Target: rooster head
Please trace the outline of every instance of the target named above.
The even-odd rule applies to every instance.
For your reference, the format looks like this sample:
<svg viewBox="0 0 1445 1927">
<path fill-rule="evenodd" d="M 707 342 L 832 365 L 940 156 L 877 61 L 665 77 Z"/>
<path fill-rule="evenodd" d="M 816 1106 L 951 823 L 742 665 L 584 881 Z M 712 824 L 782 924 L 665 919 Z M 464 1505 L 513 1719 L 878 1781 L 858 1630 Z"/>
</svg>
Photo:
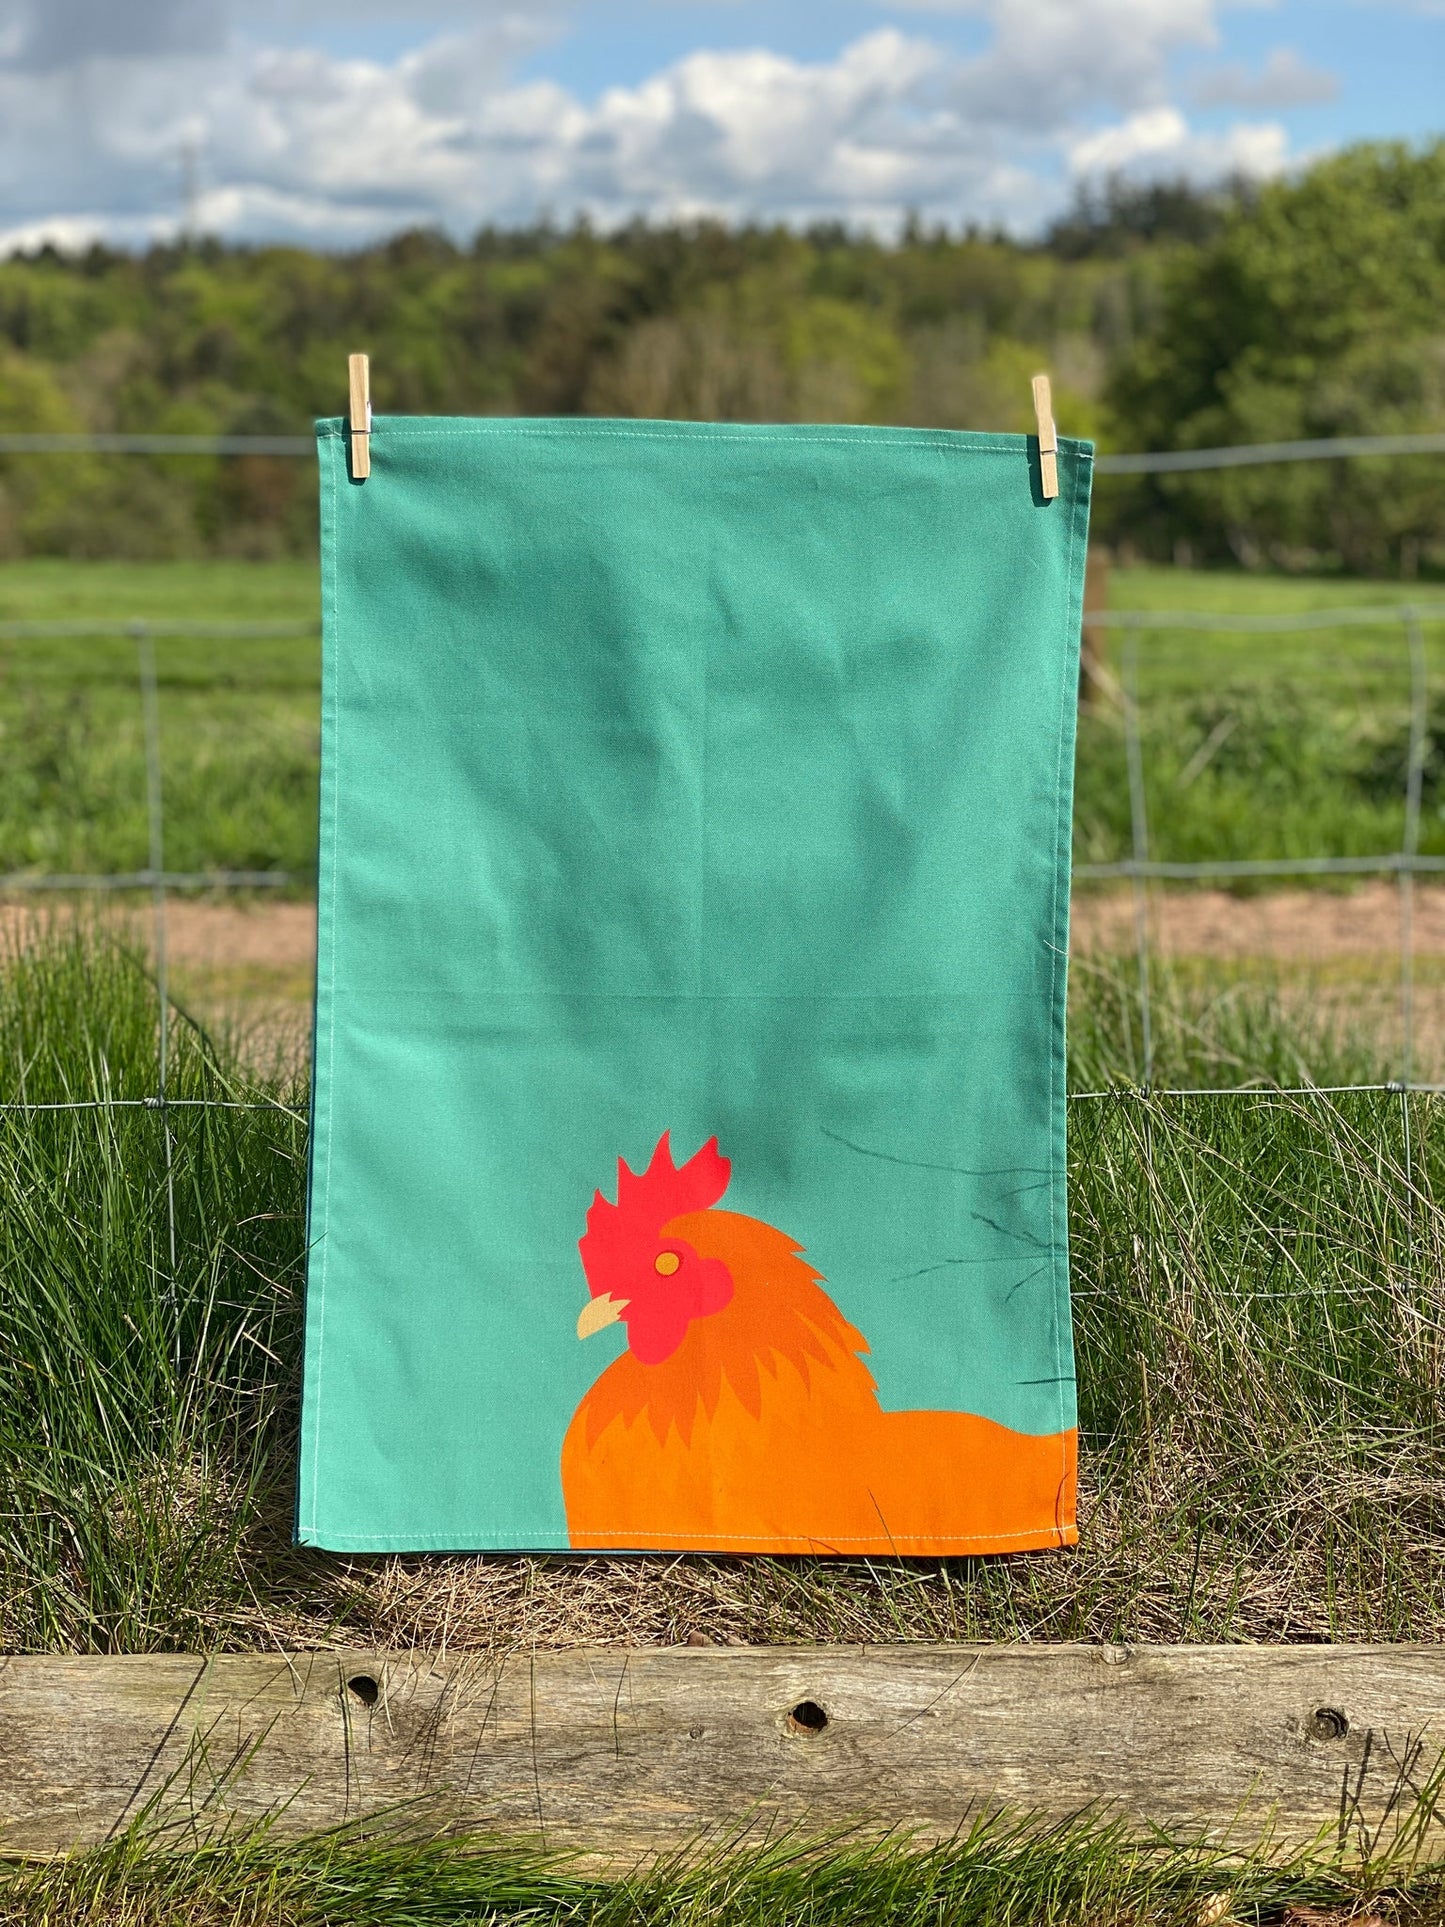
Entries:
<svg viewBox="0 0 1445 1927">
<path fill-rule="evenodd" d="M 667 1234 L 668 1225 L 687 1214 L 710 1208 L 723 1196 L 731 1169 L 713 1137 L 680 1167 L 673 1161 L 668 1132 L 662 1133 L 646 1171 L 635 1173 L 619 1158 L 616 1204 L 597 1192 L 587 1214 L 586 1232 L 578 1243 L 591 1299 L 578 1320 L 578 1338 L 585 1338 L 615 1322 L 624 1324 L 631 1352 L 643 1365 L 659 1364 L 677 1350 L 693 1321 L 721 1311 L 733 1297 L 734 1283 L 727 1267 L 720 1259 L 700 1257 L 687 1241 Z"/>
</svg>

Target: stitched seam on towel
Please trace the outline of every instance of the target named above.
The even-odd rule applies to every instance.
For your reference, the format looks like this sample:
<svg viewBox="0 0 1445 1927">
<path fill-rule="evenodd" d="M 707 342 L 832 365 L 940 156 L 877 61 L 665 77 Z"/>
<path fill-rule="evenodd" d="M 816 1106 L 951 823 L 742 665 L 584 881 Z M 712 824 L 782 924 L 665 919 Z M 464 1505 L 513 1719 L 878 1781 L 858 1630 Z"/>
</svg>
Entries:
<svg viewBox="0 0 1445 1927">
<path fill-rule="evenodd" d="M 968 1001 L 961 992 L 869 992 L 847 993 L 824 990 L 798 993 L 766 991 L 751 992 L 683 991 L 640 992 L 620 990 L 511 990 L 496 988 L 479 988 L 476 995 L 497 1001 L 534 1002 L 690 1002 L 784 1004 L 795 1003 L 902 1004 L 938 1002 L 968 1008 Z"/>
<path fill-rule="evenodd" d="M 990 1544 L 1019 1540 L 1036 1540 L 1041 1536 L 1057 1537 L 1075 1529 L 1073 1520 L 1062 1522 L 1055 1518 L 1044 1524 L 1007 1533 L 923 1534 L 886 1538 L 881 1534 L 845 1536 L 823 1536 L 785 1529 L 757 1536 L 758 1541 L 792 1540 L 823 1548 L 847 1545 L 902 1545 L 950 1543 Z M 657 1533 L 635 1542 L 629 1529 L 617 1529 L 618 1544 L 638 1543 L 648 1545 L 674 1539 L 678 1544 L 667 1549 L 686 1548 L 696 1543 L 752 1540 L 747 1533 Z M 394 1547 L 406 1550 L 424 1550 L 416 1535 L 355 1535 L 353 1543 L 379 1548 Z M 523 1550 L 522 1540 L 537 1536 L 519 1534 L 517 1538 L 498 1539 L 497 1546 Z M 429 1549 L 464 1550 L 460 1544 L 449 1540 Z M 558 1549 L 583 1554 L 595 1548 L 565 1547 Z M 596 1536 L 611 1536 L 611 1529 L 599 1528 Z"/>
<path fill-rule="evenodd" d="M 803 432 L 781 435 L 654 432 L 566 427 L 562 429 L 495 428 L 487 424 L 472 428 L 442 429 L 390 427 L 382 434 L 379 426 L 373 433 L 388 442 L 461 439 L 548 439 L 585 441 L 620 440 L 699 442 L 742 448 L 764 445 L 818 446 L 832 445 L 856 448 L 883 445 L 932 450 L 941 454 L 986 454 L 1017 461 L 1021 447 L 1001 447 L 994 443 L 914 439 L 905 431 L 876 443 L 871 433 L 856 436 L 816 435 Z M 1076 459 L 1091 462 L 1093 456 L 1069 449 Z M 320 438 L 339 439 L 341 431 L 323 431 Z"/>
<path fill-rule="evenodd" d="M 316 1399 L 313 1439 L 312 1515 L 308 1529 L 315 1533 L 315 1503 L 320 1452 L 320 1401 L 329 1251 L 328 1227 L 334 1111 L 331 1086 L 334 1057 L 335 1022 L 337 858 L 339 811 L 339 707 L 333 680 L 331 711 L 332 779 L 331 870 L 330 885 L 331 935 L 327 1059 L 328 1087 L 326 1150 L 322 1191 L 322 1244 L 316 1356 Z M 804 446 L 866 446 L 869 437 L 807 434 L 766 435 L 635 430 L 499 428 L 489 424 L 475 428 L 390 430 L 388 440 L 506 439 L 617 440 L 699 442 L 743 448 L 764 444 Z M 930 1534 L 898 1539 L 897 1544 L 1006 1544 L 1073 1529 L 1056 1518 L 1051 1524 L 1007 1533 Z M 339 646 L 335 462 L 327 462 L 327 490 L 333 535 L 327 560 L 327 587 L 333 643 Z M 980 442 L 899 437 L 893 445 L 932 450 L 942 454 L 989 454 L 1017 460 L 1018 449 Z M 1057 1159 L 1053 1128 L 1057 1051 L 1050 1045 L 1050 1116 L 1051 1240 L 1057 1249 Z M 1056 768 L 1054 914 L 1056 927 L 1059 885 L 1058 837 L 1062 800 L 1062 719 L 1068 678 L 1061 675 L 1059 748 Z M 809 1534 L 783 1530 L 766 1537 L 804 1541 L 815 1546 L 879 1544 L 878 1535 L 821 1539 Z M 414 1535 L 362 1535 L 353 1543 L 377 1547 L 418 1547 Z M 742 1534 L 676 1534 L 679 1544 L 735 1542 Z M 1079 495 L 1075 490 L 1069 534 L 1068 578 L 1071 583 L 1077 534 Z M 1061 1365 L 1057 1284 L 1053 1301 L 1055 1370 Z M 1051 965 L 1051 1009 L 1056 988 L 1058 960 L 1056 943 Z M 344 430 L 320 430 L 320 439 L 341 440 Z M 1067 1475 L 1067 1442 L 1061 1438 L 1061 1475 Z M 1060 1388 L 1057 1407 L 1062 1420 L 1064 1398 Z M 1083 452 L 1076 459 L 1086 463 L 1092 458 Z"/>
<path fill-rule="evenodd" d="M 330 615 L 331 672 L 329 714 L 330 728 L 330 830 L 328 1020 L 326 1060 L 326 1141 L 320 1217 L 321 1255 L 315 1367 L 315 1398 L 312 1427 L 311 1531 L 316 1532 L 315 1515 L 319 1490 L 325 1320 L 330 1243 L 329 1236 L 330 1190 L 335 1107 L 334 1092 L 337 924 L 336 919 L 339 800 L 339 704 L 337 686 L 339 667 L 339 604 L 337 590 L 337 512 L 336 465 L 334 457 L 327 462 L 329 541 L 327 547 L 325 593 Z"/>
<path fill-rule="evenodd" d="M 1054 850 L 1053 911 L 1051 933 L 1051 984 L 1050 1007 L 1051 1029 L 1058 1022 L 1057 1003 L 1060 951 L 1058 922 L 1060 885 L 1063 862 L 1063 742 L 1069 686 L 1067 667 L 1073 650 L 1070 633 L 1074 612 L 1074 566 L 1082 492 L 1073 476 L 1066 576 L 1067 598 L 1060 679 L 1061 685 L 1057 729 Z M 1051 1034 L 1049 1079 L 1050 1191 L 1051 1242 L 1055 1274 L 1051 1313 L 1061 1449 L 1060 1482 L 1062 1487 L 1068 1473 L 1068 1448 L 1062 1423 L 1065 1403 L 1062 1368 L 1059 1263 L 1057 1140 L 1058 1131 L 1056 1081 L 1063 1040 Z M 1063 1294 L 1068 1303 L 1068 1268 L 1066 1256 L 1063 1267 Z"/>
</svg>

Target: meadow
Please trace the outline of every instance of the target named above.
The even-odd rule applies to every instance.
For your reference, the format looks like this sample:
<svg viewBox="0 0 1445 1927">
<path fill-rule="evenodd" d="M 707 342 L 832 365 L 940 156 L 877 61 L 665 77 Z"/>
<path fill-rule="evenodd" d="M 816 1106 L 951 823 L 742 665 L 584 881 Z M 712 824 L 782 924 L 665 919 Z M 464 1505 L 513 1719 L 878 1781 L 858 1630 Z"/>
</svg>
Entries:
<svg viewBox="0 0 1445 1927">
<path fill-rule="evenodd" d="M 1377 625 L 1256 635 L 1143 629 L 1132 642 L 1111 631 L 1111 667 L 1117 684 L 1127 649 L 1135 648 L 1152 855 L 1165 861 L 1373 854 L 1399 848 L 1403 828 L 1411 668 L 1401 626 L 1392 619 Z M 132 622 L 317 623 L 315 566 L 303 563 L 78 563 L 39 559 L 0 568 L 0 874 L 95 874 L 144 868 L 148 849 L 144 748 Z M 218 640 L 180 633 L 156 638 L 168 867 L 173 870 L 285 870 L 303 896 L 314 883 L 320 649 L 315 635 Z M 1441 599 L 1393 585 L 1138 567 L 1113 571 L 1112 603 L 1117 609 L 1281 614 Z M 1131 848 L 1122 700 L 1109 691 L 1080 717 L 1075 858 L 1082 863 L 1118 862 Z M 1445 856 L 1445 724 L 1427 735 L 1421 849 Z M 115 623 L 114 635 L 14 634 L 18 624 Z M 1445 660 L 1445 624 L 1425 629 L 1431 670 Z"/>
<path fill-rule="evenodd" d="M 1160 971 L 1154 989 L 1159 1075 L 1179 1085 L 1256 1081 L 1237 1097 L 1149 1097 L 1122 1087 L 1139 1041 L 1129 974 L 1101 961 L 1075 973 L 1071 1085 L 1123 1093 L 1072 1104 L 1070 1146 L 1076 1332 L 1081 1390 L 1082 1544 L 1076 1552 L 958 1561 L 507 1557 L 346 1559 L 290 1546 L 304 1236 L 304 1089 L 258 1078 L 226 1042 L 183 1018 L 172 1026 L 167 1080 L 174 1107 L 0 1111 L 0 1303 L 0 1648 L 11 1653 L 426 1645 L 497 1653 L 540 1644 L 1024 1639 L 1383 1640 L 1445 1638 L 1445 1434 L 1439 1399 L 1445 1319 L 1445 1144 L 1438 1097 L 1387 1092 L 1292 1096 L 1270 1086 L 1378 1079 L 1370 1039 L 1291 1018 L 1267 992 L 1207 994 Z M 157 1809 L 104 1849 L 50 1865 L 0 1867 L 0 1921 L 599 1921 L 1197 1922 L 1222 1918 L 1277 1919 L 1288 1905 L 1438 1920 L 1445 1888 L 1424 1832 L 1252 1856 L 1249 1842 L 1131 1840 L 1100 1813 L 1063 1827 L 979 1816 L 944 1850 L 784 1840 L 607 1885 L 500 1842 L 461 1856 L 411 1823 L 296 1842 L 250 1833 L 195 1856 Z M 105 927 L 63 918 L 13 932 L 0 976 L 0 1104 L 46 1106 L 145 1098 L 157 1087 L 158 1006 L 148 963 Z"/>
<path fill-rule="evenodd" d="M 1302 1001 L 1289 975 L 1153 967 L 1154 1084 L 1237 1087 L 1228 1097 L 1145 1094 L 1135 967 L 1099 952 L 1075 961 L 1071 993 L 1070 1224 L 1081 1401 L 1082 1543 L 1077 1552 L 970 1561 L 475 1558 L 346 1560 L 290 1546 L 304 1241 L 305 1079 L 257 1072 L 257 1052 L 180 1006 L 172 1014 L 166 1079 L 173 1107 L 0 1110 L 0 1648 L 7 1652 L 207 1650 L 329 1643 L 506 1651 L 534 1643 L 976 1640 L 1439 1640 L 1445 1637 L 1445 1138 L 1438 1095 L 1297 1089 L 1384 1083 L 1394 1072 L 1377 1030 L 1350 1000 Z M 501 1845 L 464 1857 L 409 1833 L 286 1844 L 263 1833 L 198 1857 L 171 1853 L 162 1828 L 58 1865 L 0 1870 L 0 1921 L 856 1920 L 1200 1921 L 1203 1898 L 1227 1891 L 1231 1919 L 1276 1918 L 1290 1905 L 1441 1919 L 1440 1877 L 1410 1837 L 1350 1868 L 1330 1851 L 1257 1860 L 1194 1843 L 1130 1842 L 1096 1815 L 1063 1829 L 984 1821 L 932 1856 L 837 1842 L 819 1861 L 793 1843 L 605 1887 Z M 1277 854 L 1398 846 L 1409 669 L 1396 626 L 1256 638 L 1149 631 L 1138 653 L 1156 854 Z M 169 865 L 292 868 L 303 894 L 312 861 L 317 683 L 315 642 L 271 639 L 226 645 L 182 636 L 158 641 Z M 134 641 L 121 637 L 11 637 L 0 646 L 0 866 L 71 870 L 140 867 L 147 845 Z M 158 1088 L 158 1003 L 149 961 L 114 926 L 66 915 L 10 925 L 0 969 L 0 1105 L 46 1106 L 147 1098 Z M 303 566 L 29 564 L 0 570 L 0 622 L 104 618 L 309 620 L 312 576 Z M 1231 609 L 1395 600 L 1378 586 L 1138 570 L 1115 572 L 1116 605 Z M 1105 861 L 1128 847 L 1120 712 L 1101 702 L 1082 718 L 1079 854 Z M 1424 846 L 1445 849 L 1445 824 L 1428 783 Z"/>
</svg>

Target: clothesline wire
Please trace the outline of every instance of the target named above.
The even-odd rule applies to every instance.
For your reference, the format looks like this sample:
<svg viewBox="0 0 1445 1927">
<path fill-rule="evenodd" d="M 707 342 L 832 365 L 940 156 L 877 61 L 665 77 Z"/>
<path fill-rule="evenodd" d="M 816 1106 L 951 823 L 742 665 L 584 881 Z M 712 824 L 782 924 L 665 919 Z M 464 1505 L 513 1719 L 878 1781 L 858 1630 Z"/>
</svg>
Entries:
<svg viewBox="0 0 1445 1927">
<path fill-rule="evenodd" d="M 1225 468 L 1366 457 L 1426 455 L 1445 452 L 1445 433 L 1425 432 L 1280 441 L 1172 451 L 1103 453 L 1095 456 L 1094 471 L 1103 476 L 1160 474 L 1216 470 Z M 128 455 L 182 455 L 314 457 L 316 444 L 313 436 L 221 434 L 204 435 L 148 433 L 0 433 L 0 454 L 110 453 Z"/>
<path fill-rule="evenodd" d="M 1182 631 L 1205 635 L 1215 632 L 1278 634 L 1360 626 L 1392 626 L 1408 616 L 1424 623 L 1445 623 L 1445 600 L 1402 599 L 1386 603 L 1337 605 L 1297 611 L 1246 613 L 1200 609 L 1084 609 L 1083 626 L 1143 631 Z M 140 637 L 192 640 L 297 640 L 320 637 L 320 623 L 314 619 L 220 622 L 201 619 L 119 616 L 55 620 L 7 619 L 0 622 L 0 640 L 31 640 Z"/>
</svg>

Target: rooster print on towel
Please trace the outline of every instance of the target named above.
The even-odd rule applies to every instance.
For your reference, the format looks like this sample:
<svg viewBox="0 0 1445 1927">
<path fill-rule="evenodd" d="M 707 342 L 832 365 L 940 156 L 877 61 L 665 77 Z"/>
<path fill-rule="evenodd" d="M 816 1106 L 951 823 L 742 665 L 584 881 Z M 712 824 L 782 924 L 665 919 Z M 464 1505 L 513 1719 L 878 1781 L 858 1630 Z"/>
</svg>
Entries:
<svg viewBox="0 0 1445 1927">
<path fill-rule="evenodd" d="M 579 1245 L 590 1297 L 576 1328 L 583 1339 L 620 1320 L 629 1344 L 583 1396 L 563 1442 L 560 1468 L 572 1547 L 859 1554 L 977 1554 L 1075 1543 L 1075 1432 L 1030 1436 L 969 1413 L 931 1410 L 884 1412 L 863 1356 L 869 1345 L 832 1302 L 796 1240 L 766 1222 L 718 1208 L 731 1174 L 714 1138 L 678 1168 L 665 1132 L 643 1173 L 619 1160 L 617 1202 L 595 1195 Z"/>
</svg>

